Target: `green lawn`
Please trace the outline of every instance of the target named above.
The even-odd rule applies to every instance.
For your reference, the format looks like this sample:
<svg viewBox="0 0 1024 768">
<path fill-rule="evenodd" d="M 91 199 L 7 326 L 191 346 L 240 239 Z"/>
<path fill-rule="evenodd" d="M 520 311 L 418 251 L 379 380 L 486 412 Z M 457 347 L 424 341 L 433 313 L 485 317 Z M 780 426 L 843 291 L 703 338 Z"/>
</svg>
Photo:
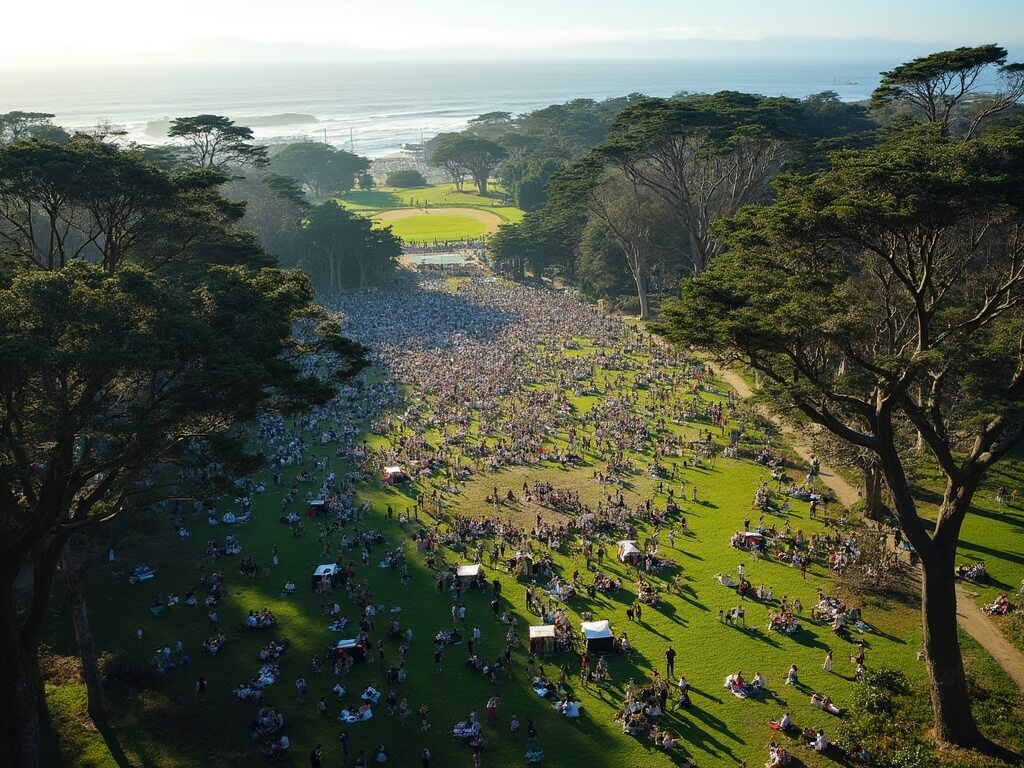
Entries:
<svg viewBox="0 0 1024 768">
<path fill-rule="evenodd" d="M 477 207 L 489 208 L 501 207 L 503 197 L 500 186 L 490 188 L 487 196 L 480 196 L 473 185 L 466 183 L 462 191 L 457 191 L 452 183 L 409 188 L 378 187 L 370 191 L 354 190 L 339 198 L 345 205 L 357 209 L 368 209 L 379 210 L 422 206 Z"/>
<path fill-rule="evenodd" d="M 462 192 L 456 191 L 453 183 L 420 187 L 399 189 L 383 187 L 368 191 L 355 190 L 337 199 L 348 209 L 372 217 L 386 211 L 431 209 L 429 213 L 387 222 L 398 237 L 413 242 L 471 239 L 479 237 L 492 230 L 487 225 L 468 216 L 439 213 L 434 209 L 449 208 L 476 209 L 493 215 L 499 224 L 520 222 L 525 214 L 521 209 L 503 204 L 499 186 L 484 197 L 476 193 L 468 183 Z"/>
<path fill-rule="evenodd" d="M 425 241 L 432 242 L 437 241 L 460 240 L 480 237 L 488 231 L 488 227 L 481 221 L 465 216 L 431 213 L 385 222 L 378 222 L 378 226 L 391 228 L 394 234 L 403 240 L 418 242 Z"/>
<path fill-rule="evenodd" d="M 485 766 L 522 765 L 525 744 L 512 738 L 506 724 L 513 713 L 535 722 L 549 765 L 669 766 L 680 760 L 624 734 L 613 719 L 628 679 L 644 680 L 654 668 L 663 669 L 663 653 L 669 642 L 679 651 L 675 668 L 691 681 L 694 707 L 684 711 L 670 710 L 662 725 L 682 736 L 684 751 L 704 768 L 762 764 L 770 733 L 765 722 L 789 708 L 796 723 L 836 733 L 837 720 L 809 705 L 810 691 L 824 692 L 844 707 L 852 685 L 849 645 L 807 616 L 817 588 L 831 589 L 828 573 L 817 563 L 804 582 L 796 569 L 776 562 L 754 561 L 728 546 L 729 537 L 750 514 L 754 492 L 767 470 L 752 462 L 720 459 L 713 468 L 680 470 L 689 488 L 698 485 L 700 503 L 686 502 L 683 510 L 693 534 L 661 546 L 682 568 L 684 591 L 645 611 L 642 624 L 629 624 L 624 610 L 634 597 L 631 577 L 620 565 L 606 561 L 603 570 L 623 578 L 627 588 L 617 595 L 572 598 L 566 607 L 575 624 L 583 611 L 610 620 L 616 630 L 627 629 L 636 649 L 635 656 L 609 658 L 613 682 L 603 689 L 572 686 L 584 714 L 578 721 L 563 720 L 529 689 L 521 651 L 512 677 L 494 686 L 465 667 L 466 646 L 447 649 L 441 676 L 434 673 L 430 637 L 450 624 L 451 596 L 435 592 L 431 574 L 408 537 L 418 524 L 402 524 L 385 516 L 388 504 L 401 513 L 422 487 L 384 488 L 376 481 L 364 483 L 359 494 L 373 506 L 367 525 L 384 533 L 386 545 L 374 549 L 370 568 L 357 568 L 386 612 L 399 606 L 402 625 L 414 627 L 415 640 L 408 662 L 410 679 L 395 689 L 415 710 L 425 702 L 431 707 L 431 731 L 422 733 L 415 717 L 404 723 L 389 718 L 381 705 L 369 722 L 348 727 L 353 755 L 385 742 L 392 765 L 413 766 L 426 745 L 440 766 L 471 766 L 471 752 L 451 740 L 450 728 L 474 709 L 481 715 L 491 693 L 501 696 L 500 727 L 486 730 Z M 292 644 L 281 661 L 281 676 L 265 700 L 284 711 L 297 765 L 304 765 L 310 747 L 320 741 L 326 746 L 325 765 L 340 766 L 338 709 L 328 691 L 335 680 L 328 672 L 311 673 L 310 660 L 333 640 L 308 584 L 313 565 L 320 560 L 315 522 L 297 539 L 279 522 L 280 496 L 268 482 L 269 493 L 255 498 L 256 521 L 234 532 L 260 565 L 269 564 L 272 545 L 279 546 L 281 566 L 250 581 L 237 575 L 237 557 L 220 561 L 230 592 L 220 611 L 229 640 L 220 655 L 204 658 L 198 647 L 211 628 L 204 609 L 177 606 L 155 617 L 147 609 L 157 593 L 183 592 L 196 585 L 197 563 L 208 539 L 232 532 L 188 513 L 192 539 L 175 537 L 166 510 L 125 521 L 115 529 L 117 563 L 95 568 L 90 597 L 98 645 L 105 650 L 124 649 L 130 659 L 147 662 L 159 644 L 181 640 L 194 658 L 191 667 L 172 671 L 157 689 L 140 693 L 112 690 L 119 743 L 132 764 L 180 768 L 209 765 L 250 766 L 259 760 L 257 747 L 246 735 L 254 707 L 232 699 L 233 686 L 256 673 L 259 649 L 268 639 L 287 637 Z M 869 666 L 895 666 L 920 683 L 925 672 L 915 656 L 920 645 L 919 613 L 912 607 L 879 600 L 864 605 L 864 618 L 877 630 L 866 635 Z M 600 464 L 590 455 L 585 466 L 570 470 L 546 463 L 482 474 L 452 500 L 451 509 L 471 515 L 493 514 L 483 497 L 496 485 L 502 493 L 537 479 L 577 489 L 585 502 L 594 504 L 607 490 L 591 477 Z M 738 604 L 738 596 L 712 579 L 717 572 L 734 573 L 742 561 L 752 582 L 773 585 L 776 596 L 799 597 L 806 607 L 802 632 L 790 638 L 765 630 L 768 607 L 746 600 L 747 630 L 719 624 L 717 610 Z M 54 728 L 63 735 L 68 764 L 103 767 L 114 764 L 101 738 L 82 729 L 75 712 L 82 702 L 80 686 L 51 688 L 51 704 L 60 706 Z M 981 548 L 998 579 L 1019 578 L 1020 526 L 984 517 L 991 529 L 965 528 L 965 539 Z M 468 594 L 468 624 L 482 627 L 481 657 L 492 658 L 503 649 L 505 628 L 490 615 L 488 594 Z M 721 688 L 724 676 L 738 670 L 766 675 L 769 693 L 742 701 Z M 404 545 L 414 577 L 409 591 L 402 589 L 397 574 L 375 566 L 385 548 Z M 634 503 L 653 496 L 660 506 L 667 498 L 642 471 L 651 456 L 633 455 L 642 472 L 629 477 L 626 495 Z M 524 610 L 525 583 L 500 570 L 504 597 L 517 616 L 521 630 L 537 620 Z M 270 607 L 280 619 L 276 631 L 236 631 L 248 610 Z M 341 682 L 353 693 L 372 682 L 385 691 L 381 664 L 363 664 Z M 157 579 L 133 586 L 111 574 L 141 561 L 160 569 Z M 820 531 L 820 521 L 807 519 L 807 505 L 797 502 L 788 518 L 794 530 Z M 514 503 L 498 512 L 530 528 L 538 510 Z M 567 550 L 553 553 L 557 567 L 566 575 L 585 566 L 579 554 Z M 55 650 L 71 650 L 67 621 L 53 620 Z M 842 764 L 796 746 L 799 759 L 809 768 Z M 192 690 L 199 673 L 210 679 L 210 700 L 198 704 Z M 311 684 L 306 703 L 297 703 L 292 682 L 301 673 Z M 792 663 L 800 666 L 802 689 L 782 684 Z M 599 397 L 570 398 L 578 415 L 594 405 Z M 827 648 L 835 649 L 835 672 L 827 674 L 820 667 Z M 296 597 L 281 597 L 281 586 L 291 577 L 300 587 Z M 313 705 L 322 694 L 330 704 L 328 717 L 317 716 Z M 578 658 L 569 656 L 544 662 L 549 670 L 566 660 L 578 672 Z M 632 373 L 603 373 L 603 378 L 624 375 L 623 390 L 633 390 Z M 692 434 L 705 423 L 669 427 L 671 431 Z M 388 641 L 387 660 L 395 663 L 397 643 Z M 374 640 L 382 636 L 386 615 L 378 617 Z M 463 554 L 447 551 L 448 563 L 464 561 Z M 565 432 L 551 435 L 551 445 L 564 444 Z M 342 599 L 345 616 L 354 618 L 354 607 Z M 580 354 L 593 354 L 597 348 L 587 342 Z M 223 498 L 220 509 L 232 508 L 231 497 Z M 369 435 L 371 447 L 387 438 Z M 298 466 L 285 475 L 289 486 Z M 988 659 L 979 648 L 971 656 Z M 344 558 L 360 559 L 355 549 Z"/>
</svg>

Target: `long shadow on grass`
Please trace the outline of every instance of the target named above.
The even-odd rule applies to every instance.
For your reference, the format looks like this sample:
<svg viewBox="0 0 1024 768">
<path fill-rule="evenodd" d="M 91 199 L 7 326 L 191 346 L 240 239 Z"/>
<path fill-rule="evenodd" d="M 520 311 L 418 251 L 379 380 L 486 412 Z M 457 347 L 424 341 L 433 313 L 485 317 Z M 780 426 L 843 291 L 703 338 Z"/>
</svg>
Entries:
<svg viewBox="0 0 1024 768">
<path fill-rule="evenodd" d="M 125 754 L 118 738 L 113 728 L 108 725 L 102 728 L 98 728 L 99 733 L 101 734 L 113 760 L 119 768 L 132 768 L 132 764 Z"/>
</svg>

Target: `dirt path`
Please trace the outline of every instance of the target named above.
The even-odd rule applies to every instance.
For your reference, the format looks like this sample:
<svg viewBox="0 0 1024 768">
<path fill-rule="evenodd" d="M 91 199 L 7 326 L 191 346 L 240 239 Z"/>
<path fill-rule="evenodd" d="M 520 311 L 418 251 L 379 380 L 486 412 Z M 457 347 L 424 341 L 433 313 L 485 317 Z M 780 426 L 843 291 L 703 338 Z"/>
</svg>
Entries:
<svg viewBox="0 0 1024 768">
<path fill-rule="evenodd" d="M 958 625 L 987 651 L 1024 692 L 1024 654 L 1011 643 L 1000 630 L 984 613 L 977 604 L 975 599 L 962 584 L 956 584 Z M 860 493 L 829 467 L 821 464 L 820 479 L 832 489 L 840 503 L 848 507 L 860 499 Z M 803 459 L 808 460 L 812 452 L 807 440 L 790 427 L 776 422 L 792 447 Z M 714 366 L 715 372 L 744 399 L 753 393 L 745 381 L 733 371 Z"/>
<path fill-rule="evenodd" d="M 836 497 L 841 504 L 848 508 L 855 504 L 860 498 L 860 492 L 840 476 L 829 466 L 820 464 L 820 479 L 835 493 Z M 797 431 L 788 425 L 776 422 L 781 432 L 787 439 L 790 446 L 803 459 L 809 463 L 810 457 L 814 452 L 807 440 L 800 436 Z M 752 392 L 745 380 L 733 371 L 714 366 L 715 373 L 726 381 L 743 398 L 751 397 Z"/>
</svg>

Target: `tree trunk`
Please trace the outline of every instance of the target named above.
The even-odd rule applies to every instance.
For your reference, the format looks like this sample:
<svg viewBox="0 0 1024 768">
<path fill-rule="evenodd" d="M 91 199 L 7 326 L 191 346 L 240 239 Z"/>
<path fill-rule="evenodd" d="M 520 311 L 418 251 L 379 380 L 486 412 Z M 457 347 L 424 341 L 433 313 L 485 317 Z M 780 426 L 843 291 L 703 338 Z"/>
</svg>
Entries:
<svg viewBox="0 0 1024 768">
<path fill-rule="evenodd" d="M 26 653 L 17 619 L 17 608 L 14 592 L 15 574 L 5 574 L 2 601 L 0 605 L 0 696 L 4 702 L 2 751 L 0 751 L 0 762 L 25 768 L 38 768 L 41 764 L 41 732 L 40 715 L 42 704 L 37 680 L 41 680 L 37 656 Z"/>
<path fill-rule="evenodd" d="M 863 487 L 862 491 L 865 507 L 865 516 L 872 520 L 878 521 L 884 517 L 884 506 L 882 502 L 883 480 L 881 468 L 878 464 L 872 463 L 863 469 Z"/>
<path fill-rule="evenodd" d="M 109 708 L 97 659 L 96 649 L 86 604 L 84 579 L 86 564 L 76 565 L 70 543 L 65 546 L 61 561 L 61 569 L 63 575 L 82 667 L 82 674 L 87 687 L 88 699 L 88 712 L 95 725 L 101 729 L 106 727 Z"/>
<path fill-rule="evenodd" d="M 650 319 L 648 300 L 648 291 L 646 275 L 642 270 L 634 270 L 633 274 L 637 288 L 639 304 L 639 319 L 644 320 Z"/>
<path fill-rule="evenodd" d="M 488 180 L 485 174 L 484 176 L 478 177 L 477 182 L 480 196 L 486 196 L 487 192 L 488 184 Z"/>
<path fill-rule="evenodd" d="M 923 563 L 922 600 L 922 613 L 924 632 L 924 642 L 934 716 L 936 740 L 965 747 L 976 746 L 981 738 L 972 714 L 957 632 L 955 579 L 952 557 L 940 556 Z"/>
</svg>

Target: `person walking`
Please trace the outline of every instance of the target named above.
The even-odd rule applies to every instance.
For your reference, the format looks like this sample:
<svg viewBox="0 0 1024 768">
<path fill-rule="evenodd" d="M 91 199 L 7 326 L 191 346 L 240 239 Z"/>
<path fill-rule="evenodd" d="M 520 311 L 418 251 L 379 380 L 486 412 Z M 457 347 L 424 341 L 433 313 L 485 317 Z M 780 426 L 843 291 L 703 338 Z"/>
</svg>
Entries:
<svg viewBox="0 0 1024 768">
<path fill-rule="evenodd" d="M 833 650 L 828 650 L 824 660 L 823 666 L 823 670 L 827 673 L 831 673 L 832 669 L 833 655 Z"/>
<path fill-rule="evenodd" d="M 204 676 L 200 676 L 197 681 L 195 690 L 196 690 L 198 700 L 202 703 L 205 703 L 208 686 L 207 680 Z"/>
<path fill-rule="evenodd" d="M 676 655 L 675 649 L 670 645 L 668 649 L 665 651 L 666 669 L 666 676 L 670 678 L 674 676 L 674 662 Z"/>
<path fill-rule="evenodd" d="M 323 749 L 322 744 L 317 744 L 310 754 L 310 764 L 311 768 L 321 768 L 322 762 Z"/>
</svg>

